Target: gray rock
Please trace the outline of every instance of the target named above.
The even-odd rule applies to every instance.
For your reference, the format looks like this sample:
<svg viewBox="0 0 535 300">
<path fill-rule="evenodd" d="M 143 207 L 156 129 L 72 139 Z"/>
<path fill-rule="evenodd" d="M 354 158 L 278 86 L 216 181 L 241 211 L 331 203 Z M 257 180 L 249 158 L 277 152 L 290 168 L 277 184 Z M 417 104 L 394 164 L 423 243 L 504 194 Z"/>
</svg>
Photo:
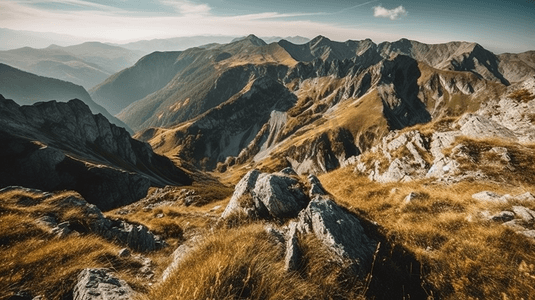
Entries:
<svg viewBox="0 0 535 300">
<path fill-rule="evenodd" d="M 512 131 L 505 127 L 485 117 L 480 115 L 470 114 L 466 114 L 457 121 L 458 126 L 460 126 L 460 130 L 463 135 L 476 138 L 496 138 L 496 137 L 504 139 L 516 141 L 517 139 L 515 135 Z"/>
<path fill-rule="evenodd" d="M 77 278 L 77 282 L 74 288 L 73 295 L 73 300 L 129 300 L 134 298 L 134 292 L 126 282 L 111 275 L 110 271 L 106 269 L 84 269 L 79 274 Z"/>
<path fill-rule="evenodd" d="M 472 198 L 476 200 L 481 201 L 495 203 L 507 203 L 507 200 L 502 196 L 493 192 L 487 191 L 483 191 L 472 195 Z"/>
<path fill-rule="evenodd" d="M 406 204 L 408 204 L 422 197 L 422 195 L 416 192 L 411 192 L 404 198 L 403 202 Z"/>
<path fill-rule="evenodd" d="M 269 224 L 265 226 L 265 230 L 270 236 L 274 238 L 274 239 L 277 243 L 284 244 L 286 241 L 285 235 L 284 231 L 275 228 Z"/>
<path fill-rule="evenodd" d="M 531 239 L 535 240 L 535 230 L 523 230 L 525 231 L 521 231 L 517 232 Z"/>
<path fill-rule="evenodd" d="M 299 215 L 298 229 L 303 232 L 312 233 L 340 259 L 347 258 L 354 261 L 358 274 L 364 276 L 368 270 L 373 258 L 377 243 L 367 236 L 357 217 L 348 212 L 331 200 L 322 196 L 316 196 Z"/>
<path fill-rule="evenodd" d="M 199 242 L 198 238 L 193 240 L 179 246 L 173 253 L 173 260 L 169 266 L 165 269 L 162 275 L 162 281 L 166 281 L 172 273 L 173 272 L 178 268 L 186 256 L 195 248 L 195 244 Z"/>
<path fill-rule="evenodd" d="M 516 216 L 523 220 L 525 222 L 529 224 L 531 224 L 535 222 L 535 211 L 532 210 L 528 208 L 521 206 L 513 206 L 512 209 Z"/>
<path fill-rule="evenodd" d="M 70 224 L 67 220 L 66 222 L 59 223 L 56 227 L 52 229 L 52 233 L 56 235 L 59 238 L 63 238 L 70 234 L 73 231 L 69 228 Z"/>
<path fill-rule="evenodd" d="M 290 177 L 261 173 L 257 170 L 253 170 L 246 174 L 236 186 L 232 197 L 224 212 L 222 214 L 222 218 L 226 218 L 232 214 L 243 210 L 247 215 L 265 218 L 270 217 L 281 218 L 296 217 L 300 210 L 306 206 L 307 197 L 302 191 L 299 185 L 299 181 Z"/>
<path fill-rule="evenodd" d="M 121 257 L 129 257 L 131 254 L 130 250 L 126 248 L 121 249 L 118 253 L 118 256 Z"/>
<path fill-rule="evenodd" d="M 45 216 L 38 218 L 35 222 L 40 225 L 42 225 L 46 227 L 53 228 L 57 226 L 57 221 L 55 217 L 49 215 L 45 215 Z"/>
<path fill-rule="evenodd" d="M 327 193 L 320 181 L 315 175 L 311 174 L 307 177 L 307 178 L 311 186 L 309 193 L 309 196 L 312 197 L 316 195 L 327 195 Z"/>
<path fill-rule="evenodd" d="M 165 246 L 165 242 L 161 240 L 159 236 L 157 236 L 150 232 L 146 226 L 142 225 L 136 225 L 121 221 L 115 221 L 107 219 L 102 219 L 91 222 L 91 224 L 93 231 L 106 238 L 111 240 L 115 240 L 125 245 L 134 250 L 143 252 L 156 250 Z"/>
<path fill-rule="evenodd" d="M 514 219 L 515 215 L 513 212 L 509 211 L 503 211 L 490 217 L 490 220 L 497 222 L 506 222 L 510 221 Z"/>
<path fill-rule="evenodd" d="M 298 224 L 295 222 L 291 222 L 289 225 L 289 230 L 287 234 L 286 246 L 285 261 L 284 269 L 289 272 L 298 270 L 301 263 L 302 255 L 301 249 L 299 247 L 297 233 L 297 228 Z"/>
<path fill-rule="evenodd" d="M 298 175 L 291 167 L 287 167 L 285 168 L 280 171 L 282 174 L 289 175 L 297 176 Z"/>
<path fill-rule="evenodd" d="M 513 200 L 515 200 L 523 202 L 530 202 L 535 201 L 535 197 L 529 192 L 528 192 L 512 197 Z"/>
<path fill-rule="evenodd" d="M 522 231 L 526 230 L 526 225 L 523 220 L 519 219 L 513 219 L 513 220 L 503 223 L 502 225 L 507 227 L 514 231 Z"/>
</svg>

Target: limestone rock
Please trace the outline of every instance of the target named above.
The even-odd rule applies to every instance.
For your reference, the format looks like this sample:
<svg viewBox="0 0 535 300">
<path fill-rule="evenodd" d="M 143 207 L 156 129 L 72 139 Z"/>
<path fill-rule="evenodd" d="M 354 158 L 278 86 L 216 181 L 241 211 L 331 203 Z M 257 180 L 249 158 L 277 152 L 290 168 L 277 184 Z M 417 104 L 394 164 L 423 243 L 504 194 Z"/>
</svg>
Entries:
<svg viewBox="0 0 535 300">
<path fill-rule="evenodd" d="M 265 218 L 269 217 L 282 218 L 295 217 L 301 209 L 305 207 L 307 203 L 307 198 L 300 188 L 299 181 L 291 177 L 285 176 L 262 173 L 256 170 L 252 170 L 244 176 L 236 186 L 232 197 L 230 201 L 222 215 L 222 219 L 243 210 L 247 215 Z"/>
<path fill-rule="evenodd" d="M 507 200 L 503 197 L 493 192 L 487 191 L 483 191 L 472 195 L 472 198 L 480 201 L 496 203 L 507 203 Z"/>
<path fill-rule="evenodd" d="M 309 196 L 312 197 L 316 195 L 326 195 L 327 193 L 320 181 L 315 175 L 311 174 L 307 177 L 307 178 L 311 186 L 309 193 Z"/>
<path fill-rule="evenodd" d="M 514 231 L 522 231 L 526 230 L 524 221 L 520 219 L 513 219 L 513 220 L 503 223 L 502 225 L 507 227 Z"/>
<path fill-rule="evenodd" d="M 510 211 L 503 211 L 490 217 L 491 220 L 497 222 L 507 222 L 513 220 L 516 214 Z"/>
<path fill-rule="evenodd" d="M 135 296 L 133 291 L 129 285 L 123 280 L 117 278 L 111 274 L 109 270 L 105 269 L 84 269 L 79 274 L 77 278 L 77 282 L 74 288 L 73 295 L 73 300 L 130 300 Z"/>
<path fill-rule="evenodd" d="M 299 230 L 308 233 L 312 233 L 339 258 L 348 258 L 354 261 L 360 275 L 364 275 L 370 266 L 377 243 L 367 236 L 357 217 L 348 212 L 331 200 L 322 196 L 316 196 L 299 215 L 299 219 L 298 226 Z"/>
<path fill-rule="evenodd" d="M 528 208 L 521 206 L 513 206 L 512 209 L 516 216 L 523 220 L 525 222 L 529 224 L 531 224 L 535 222 L 535 211 L 532 210 Z"/>
<path fill-rule="evenodd" d="M 488 119 L 484 116 L 471 114 L 467 114 L 457 121 L 458 126 L 460 126 L 460 130 L 463 135 L 471 137 L 480 138 L 485 137 L 490 138 L 494 138 L 498 137 L 504 139 L 516 141 L 517 139 L 514 133 L 510 130 L 500 124 Z"/>
<path fill-rule="evenodd" d="M 289 225 L 289 230 L 287 234 L 286 246 L 285 261 L 285 267 L 284 267 L 286 271 L 294 271 L 298 270 L 301 262 L 302 257 L 302 253 L 299 247 L 297 235 L 297 228 L 298 224 L 295 222 L 291 222 Z"/>
</svg>

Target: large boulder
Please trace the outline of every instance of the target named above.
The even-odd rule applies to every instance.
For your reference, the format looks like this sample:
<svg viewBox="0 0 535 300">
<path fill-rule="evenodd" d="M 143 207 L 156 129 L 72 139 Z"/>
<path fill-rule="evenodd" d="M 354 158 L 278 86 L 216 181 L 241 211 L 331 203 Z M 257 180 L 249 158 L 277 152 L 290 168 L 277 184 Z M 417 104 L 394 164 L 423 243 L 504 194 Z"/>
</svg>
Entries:
<svg viewBox="0 0 535 300">
<path fill-rule="evenodd" d="M 284 174 L 273 174 L 261 173 L 257 170 L 252 170 L 245 175 L 236 186 L 232 197 L 230 201 L 222 215 L 222 218 L 227 218 L 233 214 L 242 212 L 249 216 L 264 218 L 289 218 L 296 217 L 300 210 L 306 207 L 308 198 L 303 192 L 299 180 Z"/>
<path fill-rule="evenodd" d="M 73 291 L 73 300 L 129 300 L 134 298 L 134 292 L 126 282 L 110 274 L 110 271 L 106 269 L 84 269 L 79 273 L 76 284 Z"/>
<path fill-rule="evenodd" d="M 369 270 L 377 244 L 377 242 L 368 237 L 365 232 L 357 217 L 347 211 L 328 198 L 323 196 L 318 195 L 308 204 L 307 208 L 299 214 L 298 228 L 305 233 L 312 233 L 337 256 L 342 259 L 346 258 L 352 260 L 357 269 L 357 273 L 364 276 Z"/>
</svg>

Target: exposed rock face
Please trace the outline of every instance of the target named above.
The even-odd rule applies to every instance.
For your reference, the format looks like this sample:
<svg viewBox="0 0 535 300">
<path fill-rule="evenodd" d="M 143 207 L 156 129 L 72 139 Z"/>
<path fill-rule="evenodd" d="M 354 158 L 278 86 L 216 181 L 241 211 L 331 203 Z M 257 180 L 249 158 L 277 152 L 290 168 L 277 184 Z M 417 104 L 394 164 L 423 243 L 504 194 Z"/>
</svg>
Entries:
<svg viewBox="0 0 535 300">
<path fill-rule="evenodd" d="M 245 175 L 236 186 L 235 191 L 228 205 L 222 215 L 223 219 L 241 211 L 250 216 L 264 218 L 272 217 L 277 218 L 287 218 L 297 216 L 300 210 L 306 206 L 308 198 L 302 191 L 298 180 L 285 175 L 265 174 L 253 169 Z"/>
<path fill-rule="evenodd" d="M 154 154 L 149 145 L 132 139 L 126 131 L 111 124 L 101 115 L 93 115 L 87 106 L 77 99 L 67 103 L 47 102 L 29 106 L 19 106 L 12 101 L 0 97 L 0 138 L 5 146 L 0 149 L 0 160 L 5 167 L 0 172 L 0 187 L 18 185 L 45 190 L 60 190 L 65 189 L 78 191 L 90 202 L 98 205 L 101 209 L 106 210 L 131 203 L 145 196 L 150 185 L 190 183 L 190 179 L 167 158 Z"/>
<path fill-rule="evenodd" d="M 381 142 L 370 150 L 375 156 L 382 158 L 374 161 L 364 161 L 362 157 L 357 157 L 350 162 L 355 166 L 355 172 L 368 175 L 369 179 L 381 182 L 391 182 L 408 181 L 421 178 L 435 178 L 440 181 L 455 182 L 468 178 L 477 179 L 485 178 L 485 174 L 474 165 L 475 170 L 461 170 L 461 160 L 474 162 L 483 154 L 498 157 L 493 163 L 499 163 L 505 170 L 514 170 L 514 160 L 506 147 L 492 147 L 483 153 L 455 141 L 460 137 L 467 137 L 473 139 L 491 139 L 496 138 L 509 142 L 530 143 L 535 141 L 535 123 L 527 119 L 535 105 L 535 83 L 535 79 L 530 79 L 510 87 L 509 93 L 501 98 L 490 101 L 474 113 L 465 114 L 445 128 L 435 131 L 431 134 L 424 134 L 417 130 L 409 132 L 398 133 L 392 132 L 384 137 Z M 482 193 L 473 197 L 479 200 L 486 201 L 503 201 L 491 194 Z M 514 93 L 519 91 L 528 94 L 527 100 L 514 99 Z M 443 152 L 450 147 L 449 154 Z"/>
<path fill-rule="evenodd" d="M 267 174 L 254 170 L 246 174 L 236 186 L 234 195 L 220 218 L 227 218 L 235 213 L 243 212 L 250 217 L 256 217 L 263 214 L 278 218 L 285 217 L 297 217 L 283 229 L 284 233 L 270 227 L 266 230 L 285 246 L 285 269 L 289 271 L 299 270 L 302 254 L 298 244 L 299 232 L 303 234 L 313 234 L 330 250 L 337 261 L 342 262 L 350 261 L 358 275 L 365 275 L 371 263 L 377 243 L 367 236 L 358 218 L 335 203 L 326 193 L 317 177 L 309 176 L 310 183 L 317 186 L 311 190 L 319 191 L 310 194 L 314 197 L 307 205 L 305 201 L 307 199 L 298 180 L 286 175 Z M 292 174 L 291 169 L 285 169 L 283 174 Z M 245 197 L 249 197 L 246 203 L 239 201 Z"/>
<path fill-rule="evenodd" d="M 289 230 L 287 234 L 286 240 L 285 265 L 285 271 L 294 271 L 298 270 L 301 262 L 302 257 L 302 253 L 298 243 L 297 230 L 298 223 L 292 221 L 289 226 Z"/>
<path fill-rule="evenodd" d="M 309 204 L 306 209 L 299 214 L 299 221 L 298 226 L 301 231 L 308 233 L 313 233 L 322 243 L 328 247 L 341 258 L 348 258 L 355 261 L 361 275 L 365 274 L 372 261 L 374 253 L 377 243 L 368 237 L 364 232 L 364 230 L 359 221 L 355 216 L 349 213 L 339 206 L 333 201 L 327 198 L 320 196 L 316 196 Z"/>
<path fill-rule="evenodd" d="M 130 286 L 123 280 L 117 278 L 110 274 L 110 271 L 106 269 L 85 269 L 80 272 L 77 279 L 78 281 L 73 292 L 73 300 L 102 300 L 106 299 L 113 300 L 131 300 L 135 295 Z"/>
</svg>

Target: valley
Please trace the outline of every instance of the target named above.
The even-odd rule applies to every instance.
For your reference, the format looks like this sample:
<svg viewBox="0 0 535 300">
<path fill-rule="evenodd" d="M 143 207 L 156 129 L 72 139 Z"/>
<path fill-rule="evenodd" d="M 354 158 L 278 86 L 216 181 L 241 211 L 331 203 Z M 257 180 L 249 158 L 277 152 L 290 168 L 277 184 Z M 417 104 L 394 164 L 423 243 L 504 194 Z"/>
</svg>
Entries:
<svg viewBox="0 0 535 300">
<path fill-rule="evenodd" d="M 339 42 L 320 35 L 313 39 L 247 36 L 231 40 L 226 36 L 143 41 L 127 44 L 85 43 L 73 46 L 52 46 L 42 49 L 24 48 L 0 51 L 0 252 L 0 299 L 501 299 L 533 299 L 535 289 L 535 52 L 495 54 L 476 43 L 455 41 L 431 45 L 409 39 L 377 43 L 369 39 Z M 175 45 L 201 42 L 207 43 L 181 50 Z M 142 53 L 158 46 L 160 51 Z"/>
</svg>

